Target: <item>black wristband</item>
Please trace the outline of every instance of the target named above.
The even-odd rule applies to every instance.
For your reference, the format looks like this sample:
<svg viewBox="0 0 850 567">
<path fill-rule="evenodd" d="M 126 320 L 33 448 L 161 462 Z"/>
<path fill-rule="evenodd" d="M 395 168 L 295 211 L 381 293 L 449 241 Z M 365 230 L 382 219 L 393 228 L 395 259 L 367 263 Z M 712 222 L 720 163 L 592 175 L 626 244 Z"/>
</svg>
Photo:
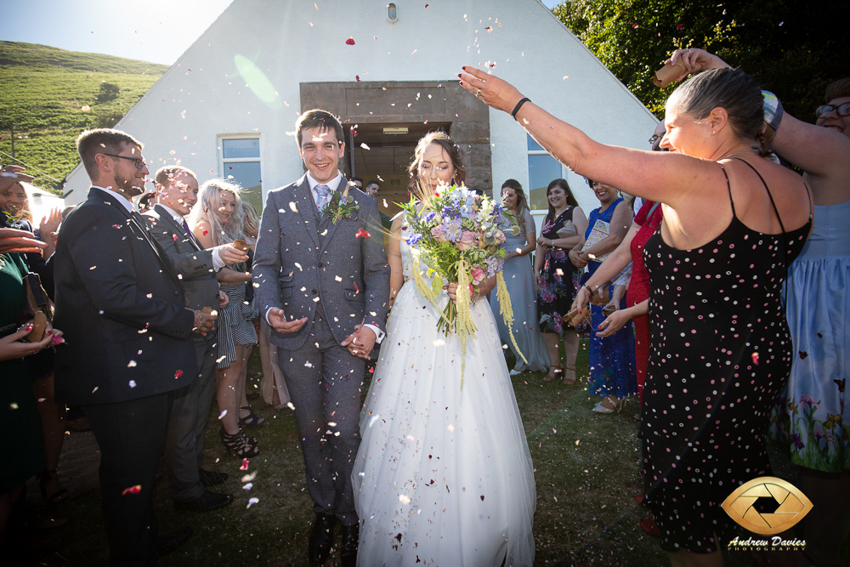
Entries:
<svg viewBox="0 0 850 567">
<path fill-rule="evenodd" d="M 511 113 L 512 117 L 516 120 L 516 116 L 520 109 L 526 102 L 530 102 L 530 98 L 524 97 L 518 102 Z"/>
<path fill-rule="evenodd" d="M 588 285 L 587 284 L 583 284 L 583 288 L 584 287 L 588 290 L 592 297 L 593 293 L 594 295 L 594 290 Z"/>
</svg>

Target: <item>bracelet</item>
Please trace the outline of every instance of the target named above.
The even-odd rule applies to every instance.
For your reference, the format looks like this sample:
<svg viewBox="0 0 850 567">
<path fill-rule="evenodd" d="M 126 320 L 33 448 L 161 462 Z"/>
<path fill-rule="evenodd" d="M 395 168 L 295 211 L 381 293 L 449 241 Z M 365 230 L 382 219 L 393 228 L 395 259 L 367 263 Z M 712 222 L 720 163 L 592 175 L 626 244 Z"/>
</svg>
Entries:
<svg viewBox="0 0 850 567">
<path fill-rule="evenodd" d="M 518 102 L 511 113 L 511 116 L 516 120 L 517 120 L 516 116 L 520 109 L 526 102 L 530 102 L 530 98 L 524 97 Z"/>
<path fill-rule="evenodd" d="M 587 284 L 583 284 L 582 288 L 583 287 L 587 289 L 591 296 L 594 294 L 594 290 L 588 285 Z"/>
</svg>

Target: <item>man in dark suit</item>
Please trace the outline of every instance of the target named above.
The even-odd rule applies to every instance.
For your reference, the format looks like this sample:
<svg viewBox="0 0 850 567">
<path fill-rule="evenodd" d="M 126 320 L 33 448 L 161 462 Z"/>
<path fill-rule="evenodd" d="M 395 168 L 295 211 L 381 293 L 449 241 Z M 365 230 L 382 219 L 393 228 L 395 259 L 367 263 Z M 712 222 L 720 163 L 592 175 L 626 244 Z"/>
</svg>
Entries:
<svg viewBox="0 0 850 567">
<path fill-rule="evenodd" d="M 342 525 L 342 566 L 356 564 L 358 525 L 350 476 L 360 440 L 359 427 L 360 395 L 366 360 L 376 341 L 382 339 L 389 299 L 389 270 L 382 241 L 378 236 L 380 224 L 376 200 L 349 185 L 337 168 L 344 149 L 341 124 L 332 114 L 318 109 L 305 112 L 296 123 L 296 138 L 308 173 L 296 182 L 268 193 L 252 270 L 261 312 L 274 330 L 269 340 L 278 347 L 279 365 L 287 379 L 306 466 L 306 476 L 316 515 L 310 538 L 309 561 L 320 564 L 326 560 L 333 542 L 333 527 L 338 520 Z"/>
<path fill-rule="evenodd" d="M 157 551 L 167 542 L 157 538 L 157 525 L 151 502 L 154 479 L 168 421 L 171 393 L 187 386 L 197 377 L 197 362 L 191 332 L 212 332 L 216 316 L 186 309 L 178 275 L 151 237 L 141 216 L 133 211 L 130 199 L 143 191 L 145 177 L 149 172 L 141 153 L 142 145 L 126 133 L 107 128 L 83 132 L 77 140 L 78 151 L 93 185 L 86 201 L 71 212 L 63 223 L 55 254 L 56 327 L 65 330 L 66 345 L 57 349 L 55 367 L 55 396 L 58 403 L 83 405 L 101 451 L 100 486 L 111 565 L 131 566 L 156 564 Z M 189 537 L 188 528 L 167 543 Z"/>
<path fill-rule="evenodd" d="M 247 254 L 229 244 L 205 251 L 190 230 L 185 218 L 196 202 L 199 189 L 197 178 L 193 172 L 181 166 L 166 166 L 159 169 L 155 175 L 156 205 L 144 215 L 150 227 L 150 232 L 174 266 L 182 281 L 187 307 L 194 310 L 217 310 L 222 296 L 227 302 L 227 296 L 220 292 L 216 274 L 225 264 L 247 261 Z M 178 510 L 207 511 L 223 507 L 232 501 L 232 496 L 211 492 L 204 488 L 226 481 L 227 477 L 224 473 L 208 471 L 202 468 L 204 432 L 215 388 L 215 377 L 217 352 L 215 332 L 205 336 L 196 334 L 193 338 L 199 371 L 197 380 L 172 397 L 172 407 L 165 443 L 164 454 L 169 480 L 169 493 Z"/>
</svg>

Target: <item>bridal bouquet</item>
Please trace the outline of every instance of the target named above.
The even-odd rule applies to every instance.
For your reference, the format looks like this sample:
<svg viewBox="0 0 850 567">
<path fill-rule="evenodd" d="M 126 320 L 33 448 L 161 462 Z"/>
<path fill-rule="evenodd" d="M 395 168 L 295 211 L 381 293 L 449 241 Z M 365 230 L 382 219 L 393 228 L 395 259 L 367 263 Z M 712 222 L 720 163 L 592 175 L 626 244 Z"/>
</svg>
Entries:
<svg viewBox="0 0 850 567">
<path fill-rule="evenodd" d="M 513 313 L 502 271 L 506 253 L 499 245 L 505 241 L 505 231 L 518 235 L 520 229 L 513 214 L 488 197 L 479 195 L 465 186 L 440 186 L 434 194 L 419 202 L 413 199 L 408 204 L 400 205 L 405 212 L 405 220 L 410 232 L 406 242 L 411 246 L 413 255 L 428 267 L 428 276 L 434 276 L 430 288 L 419 270 L 412 270 L 415 284 L 420 294 L 438 308 L 437 297 L 447 283 L 458 283 L 456 306 L 451 300 L 443 310 L 436 326 L 448 336 L 455 332 L 460 336 L 465 356 L 467 338 L 474 338 L 477 331 L 470 312 L 471 294 L 478 291 L 477 286 L 490 277 L 497 276 L 497 295 L 501 305 L 501 312 L 508 329 L 512 329 Z M 519 354 L 519 349 L 511 331 L 511 340 Z"/>
</svg>

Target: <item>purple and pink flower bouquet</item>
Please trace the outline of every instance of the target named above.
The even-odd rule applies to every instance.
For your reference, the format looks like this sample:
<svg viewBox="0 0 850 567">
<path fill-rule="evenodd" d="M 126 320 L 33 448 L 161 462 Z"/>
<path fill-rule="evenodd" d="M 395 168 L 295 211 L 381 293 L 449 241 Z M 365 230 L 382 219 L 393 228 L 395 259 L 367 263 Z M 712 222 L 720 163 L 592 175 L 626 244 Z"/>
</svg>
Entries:
<svg viewBox="0 0 850 567">
<path fill-rule="evenodd" d="M 444 286 L 450 283 L 458 283 L 457 305 L 450 301 L 443 310 L 437 327 L 448 336 L 456 332 L 460 336 L 465 352 L 466 338 L 475 336 L 476 328 L 472 320 L 470 310 L 471 295 L 480 283 L 491 277 L 497 277 L 497 292 L 502 308 L 502 315 L 509 329 L 513 321 L 512 309 L 502 273 L 506 252 L 500 245 L 505 241 L 505 231 L 517 235 L 520 229 L 513 214 L 488 197 L 480 195 L 463 185 L 449 186 L 441 185 L 434 194 L 427 197 L 421 202 L 413 199 L 408 204 L 400 205 L 405 211 L 405 221 L 410 231 L 407 241 L 416 257 L 428 268 L 427 277 L 434 277 L 429 287 L 419 270 L 413 269 L 413 275 L 418 291 L 434 305 L 438 307 L 437 298 Z"/>
</svg>

